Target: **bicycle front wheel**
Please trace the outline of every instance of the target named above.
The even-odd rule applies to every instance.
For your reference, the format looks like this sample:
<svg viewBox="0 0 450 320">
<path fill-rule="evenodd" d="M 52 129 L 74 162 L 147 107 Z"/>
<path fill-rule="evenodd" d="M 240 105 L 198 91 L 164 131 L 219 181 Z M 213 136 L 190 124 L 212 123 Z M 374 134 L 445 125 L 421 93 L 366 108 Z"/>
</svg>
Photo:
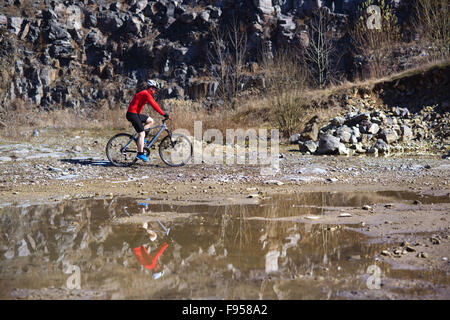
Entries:
<svg viewBox="0 0 450 320">
<path fill-rule="evenodd" d="M 193 149 L 192 144 L 189 139 L 185 136 L 180 134 L 172 134 L 171 136 L 169 135 L 163 138 L 159 146 L 159 153 L 161 158 L 164 163 L 170 166 L 175 167 L 182 166 L 186 164 L 191 158 L 193 153 Z"/>
<path fill-rule="evenodd" d="M 137 156 L 137 147 L 136 140 L 132 139 L 132 135 L 124 133 L 119 133 L 111 138 L 108 142 L 106 146 L 106 153 L 107 157 L 111 163 L 115 166 L 124 167 L 130 166 L 137 161 L 136 154 Z"/>
</svg>

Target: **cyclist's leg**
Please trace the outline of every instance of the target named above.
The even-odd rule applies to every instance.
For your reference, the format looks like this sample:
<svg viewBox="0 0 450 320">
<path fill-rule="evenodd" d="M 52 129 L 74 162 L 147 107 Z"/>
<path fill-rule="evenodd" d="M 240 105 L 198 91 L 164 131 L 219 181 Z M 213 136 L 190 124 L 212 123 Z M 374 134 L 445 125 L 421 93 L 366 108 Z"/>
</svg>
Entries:
<svg viewBox="0 0 450 320">
<path fill-rule="evenodd" d="M 150 128 L 154 123 L 154 120 L 150 117 L 144 114 L 140 114 L 139 117 L 143 124 L 145 130 Z M 148 132 L 146 132 L 145 136 L 149 135 L 148 134 Z"/>
<path fill-rule="evenodd" d="M 127 120 L 130 121 L 138 134 L 137 145 L 138 151 L 139 153 L 143 153 L 144 143 L 145 131 L 143 124 L 141 120 L 141 115 L 136 114 L 127 112 Z"/>
</svg>

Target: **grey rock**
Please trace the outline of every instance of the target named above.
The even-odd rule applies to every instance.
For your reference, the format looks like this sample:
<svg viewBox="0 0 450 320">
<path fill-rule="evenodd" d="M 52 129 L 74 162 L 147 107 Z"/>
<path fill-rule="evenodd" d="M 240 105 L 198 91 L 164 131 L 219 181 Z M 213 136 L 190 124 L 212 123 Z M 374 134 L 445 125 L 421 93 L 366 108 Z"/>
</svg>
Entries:
<svg viewBox="0 0 450 320">
<path fill-rule="evenodd" d="M 82 148 L 79 146 L 73 146 L 72 149 L 73 151 L 78 152 L 82 152 Z"/>
<path fill-rule="evenodd" d="M 102 32 L 107 33 L 114 33 L 118 32 L 121 27 L 123 26 L 124 22 L 121 18 L 117 12 L 100 12 L 97 16 L 97 23 L 98 27 Z"/>
<path fill-rule="evenodd" d="M 316 141 L 318 140 L 319 134 L 318 116 L 314 116 L 307 122 L 301 136 L 300 140 L 303 141 L 311 140 Z"/>
<path fill-rule="evenodd" d="M 399 137 L 398 136 L 395 130 L 389 129 L 383 129 L 379 132 L 378 137 L 382 139 L 387 143 L 390 144 L 398 140 Z"/>
<path fill-rule="evenodd" d="M 410 116 L 408 115 L 410 114 L 408 109 L 406 108 L 404 108 L 396 107 L 393 112 L 395 114 L 393 115 L 399 116 L 403 118 Z"/>
<path fill-rule="evenodd" d="M 210 18 L 210 16 L 209 11 L 202 11 L 199 15 L 200 19 L 205 22 L 208 22 Z"/>
<path fill-rule="evenodd" d="M 47 40 L 47 41 L 52 42 L 56 40 L 68 40 L 70 39 L 70 35 L 68 31 L 60 24 L 56 22 L 52 21 L 50 21 L 48 26 L 44 32 L 44 35 Z"/>
<path fill-rule="evenodd" d="M 17 35 L 18 35 L 21 30 L 21 29 L 24 19 L 19 17 L 9 17 L 8 26 L 9 31 Z"/>
<path fill-rule="evenodd" d="M 352 127 L 353 134 L 357 139 L 361 137 L 361 135 L 360 131 L 358 127 L 354 126 L 355 127 Z"/>
<path fill-rule="evenodd" d="M 311 140 L 309 140 L 303 143 L 303 149 L 299 151 L 306 152 L 310 152 L 312 154 L 316 152 L 318 146 L 317 143 Z"/>
<path fill-rule="evenodd" d="M 337 116 L 338 117 L 333 118 L 330 122 L 332 125 L 338 127 L 338 126 L 342 126 L 345 122 L 345 118 Z"/>
<path fill-rule="evenodd" d="M 141 1 L 137 1 L 135 5 L 134 4 L 133 9 L 136 13 L 141 12 L 147 7 L 148 3 L 148 1 L 146 0 L 139 0 Z"/>
<path fill-rule="evenodd" d="M 349 155 L 349 149 L 342 143 L 340 143 L 338 147 L 338 154 L 341 155 Z"/>
<path fill-rule="evenodd" d="M 350 140 L 352 136 L 352 130 L 348 127 L 341 127 L 336 131 L 336 135 L 340 140 L 341 141 L 346 143 L 350 142 Z"/>
<path fill-rule="evenodd" d="M 371 134 L 376 135 L 380 129 L 380 127 L 375 123 L 371 123 L 367 131 L 367 132 Z"/>
<path fill-rule="evenodd" d="M 378 152 L 383 153 L 388 153 L 389 149 L 389 147 L 387 143 L 383 140 L 382 139 L 378 139 L 374 146 L 372 147 L 378 150 Z"/>
<path fill-rule="evenodd" d="M 87 11 L 88 12 L 85 12 L 84 26 L 87 28 L 92 28 L 97 26 L 97 18 L 95 14 L 91 12 Z"/>
<path fill-rule="evenodd" d="M 82 13 L 80 7 L 79 7 L 75 5 L 70 5 L 66 10 L 66 15 L 68 16 L 66 25 L 68 29 L 79 30 L 81 30 L 82 26 Z"/>
<path fill-rule="evenodd" d="M 361 113 L 353 117 L 346 121 L 345 122 L 346 125 L 350 127 L 357 125 L 355 124 L 360 124 L 361 122 L 370 120 L 370 113 L 366 112 L 367 113 Z"/>
<path fill-rule="evenodd" d="M 318 154 L 332 154 L 336 152 L 338 150 L 340 142 L 339 138 L 333 136 L 329 134 L 325 134 L 320 137 L 319 144 L 317 151 Z"/>
<path fill-rule="evenodd" d="M 21 257 L 25 257 L 30 255 L 30 251 L 26 242 L 24 239 L 23 240 L 22 238 L 20 247 L 18 249 L 18 256 Z"/>
<path fill-rule="evenodd" d="M 8 20 L 6 16 L 2 14 L 0 14 L 0 28 L 7 28 L 8 22 Z"/>
<path fill-rule="evenodd" d="M 185 23 L 188 24 L 192 23 L 196 18 L 197 17 L 197 13 L 195 12 L 185 12 L 180 16 L 180 20 Z"/>
<path fill-rule="evenodd" d="M 134 16 L 128 17 L 126 24 L 125 31 L 132 34 L 139 34 L 141 31 L 141 23 L 140 19 Z"/>
<path fill-rule="evenodd" d="M 253 2 L 259 12 L 266 15 L 273 15 L 275 12 L 275 10 L 272 4 L 272 0 L 253 0 Z"/>
<path fill-rule="evenodd" d="M 44 20 L 58 20 L 58 17 L 56 13 L 51 9 L 46 9 L 42 11 L 42 15 Z"/>
<path fill-rule="evenodd" d="M 300 138 L 300 134 L 293 134 L 289 139 L 289 143 L 292 144 L 297 144 L 299 142 Z"/>
<path fill-rule="evenodd" d="M 414 136 L 413 133 L 412 129 L 408 126 L 406 125 L 401 125 L 400 127 L 402 135 L 402 140 L 405 141 L 409 141 Z"/>
</svg>

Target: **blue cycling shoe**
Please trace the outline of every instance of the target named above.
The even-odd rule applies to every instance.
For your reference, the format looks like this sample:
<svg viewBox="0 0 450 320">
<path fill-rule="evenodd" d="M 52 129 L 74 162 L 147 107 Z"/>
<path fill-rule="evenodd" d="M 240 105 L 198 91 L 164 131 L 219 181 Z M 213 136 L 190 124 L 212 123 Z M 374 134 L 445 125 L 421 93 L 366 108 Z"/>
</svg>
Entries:
<svg viewBox="0 0 450 320">
<path fill-rule="evenodd" d="M 149 160 L 145 154 L 140 154 L 142 155 L 137 155 L 136 158 L 141 160 L 145 162 L 149 162 Z"/>
</svg>

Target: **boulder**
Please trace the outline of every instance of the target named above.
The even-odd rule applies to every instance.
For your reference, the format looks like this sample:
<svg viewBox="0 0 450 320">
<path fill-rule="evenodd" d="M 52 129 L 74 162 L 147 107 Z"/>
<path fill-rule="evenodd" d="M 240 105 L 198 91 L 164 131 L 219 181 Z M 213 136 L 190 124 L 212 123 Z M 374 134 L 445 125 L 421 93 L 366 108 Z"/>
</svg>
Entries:
<svg viewBox="0 0 450 320">
<path fill-rule="evenodd" d="M 368 126 L 367 131 L 367 133 L 371 134 L 376 135 L 380 129 L 380 128 L 377 123 L 372 123 Z"/>
<path fill-rule="evenodd" d="M 334 118 L 330 121 L 331 125 L 338 127 L 343 125 L 345 121 L 345 118 L 337 116 L 337 117 Z"/>
<path fill-rule="evenodd" d="M 60 24 L 59 23 L 54 21 L 50 21 L 47 26 L 44 30 L 44 36 L 47 41 L 51 43 L 52 42 L 58 40 L 69 40 L 71 37 L 68 31 Z"/>
<path fill-rule="evenodd" d="M 307 122 L 303 131 L 301 134 L 300 140 L 303 141 L 311 140 L 316 141 L 318 140 L 319 133 L 318 116 L 315 116 L 312 118 Z"/>
<path fill-rule="evenodd" d="M 300 152 L 308 152 L 311 154 L 315 153 L 317 149 L 317 143 L 311 140 L 307 140 L 309 141 L 301 142 L 300 140 L 299 144 L 299 148 Z"/>
<path fill-rule="evenodd" d="M 87 28 L 92 28 L 97 26 L 97 18 L 95 14 L 91 12 L 87 11 L 85 13 L 84 26 Z"/>
<path fill-rule="evenodd" d="M 197 14 L 198 13 L 190 11 L 192 12 L 187 12 L 183 13 L 180 17 L 180 21 L 182 21 L 184 23 L 189 24 L 193 22 L 197 17 Z"/>
<path fill-rule="evenodd" d="M 390 144 L 398 140 L 399 138 L 395 130 L 389 129 L 382 129 L 378 135 L 379 138 L 383 139 L 386 143 Z"/>
<path fill-rule="evenodd" d="M 17 35 L 18 35 L 21 30 L 22 24 L 24 20 L 23 18 L 17 17 L 9 17 L 8 26 L 9 31 Z"/>
<path fill-rule="evenodd" d="M 297 134 L 290 135 L 292 136 L 289 138 L 289 143 L 292 144 L 298 144 L 298 143 L 300 139 L 300 134 L 297 133 Z"/>
<path fill-rule="evenodd" d="M 373 147 L 373 148 L 378 150 L 379 153 L 388 153 L 389 149 L 389 147 L 387 143 L 384 140 L 380 139 L 379 138 Z"/>
<path fill-rule="evenodd" d="M 349 150 L 343 143 L 339 143 L 338 150 L 338 154 L 341 155 L 349 155 Z"/>
<path fill-rule="evenodd" d="M 125 32 L 137 35 L 141 32 L 141 22 L 139 18 L 134 16 L 129 16 L 126 22 L 125 31 Z"/>
<path fill-rule="evenodd" d="M 351 128 L 344 126 L 346 127 L 341 127 L 337 129 L 336 134 L 336 135 L 340 140 L 341 141 L 346 143 L 350 142 L 350 140 L 352 136 L 352 129 L 349 129 Z"/>
<path fill-rule="evenodd" d="M 273 15 L 275 12 L 275 10 L 272 4 L 272 0 L 253 0 L 253 3 L 256 7 L 259 12 L 265 15 Z"/>
<path fill-rule="evenodd" d="M 367 113 L 361 113 L 357 115 L 352 117 L 346 121 L 345 120 L 345 125 L 349 126 L 350 127 L 357 125 L 355 124 L 360 124 L 361 122 L 370 120 L 370 113 L 366 112 Z"/>
<path fill-rule="evenodd" d="M 107 33 L 114 33 L 118 32 L 121 27 L 123 26 L 124 22 L 120 17 L 118 12 L 100 12 L 97 16 L 97 21 L 98 27 L 102 32 Z"/>
<path fill-rule="evenodd" d="M 406 142 L 412 139 L 414 135 L 412 130 L 409 126 L 405 125 L 401 125 L 400 127 L 402 135 L 402 141 Z"/>
<path fill-rule="evenodd" d="M 397 106 L 393 110 L 393 114 L 396 116 L 404 118 L 409 116 L 409 110 L 406 108 L 401 108 Z"/>
<path fill-rule="evenodd" d="M 72 58 L 72 55 L 74 48 L 71 42 L 66 40 L 55 40 L 50 48 L 50 55 L 54 58 Z"/>
<path fill-rule="evenodd" d="M 333 136 L 329 134 L 323 134 L 320 138 L 318 147 L 317 152 L 319 154 L 334 154 L 338 150 L 340 142 L 339 138 Z"/>
<path fill-rule="evenodd" d="M 44 20 L 52 20 L 57 21 L 58 19 L 58 17 L 56 13 L 51 9 L 46 9 L 42 11 L 42 16 Z"/>
<path fill-rule="evenodd" d="M 7 28 L 8 22 L 8 20 L 6 16 L 2 14 L 0 14 L 0 29 L 5 28 Z"/>
<path fill-rule="evenodd" d="M 361 134 L 359 128 L 355 126 L 356 127 L 353 127 L 351 128 L 353 132 L 353 134 L 358 140 L 361 136 Z"/>
</svg>

